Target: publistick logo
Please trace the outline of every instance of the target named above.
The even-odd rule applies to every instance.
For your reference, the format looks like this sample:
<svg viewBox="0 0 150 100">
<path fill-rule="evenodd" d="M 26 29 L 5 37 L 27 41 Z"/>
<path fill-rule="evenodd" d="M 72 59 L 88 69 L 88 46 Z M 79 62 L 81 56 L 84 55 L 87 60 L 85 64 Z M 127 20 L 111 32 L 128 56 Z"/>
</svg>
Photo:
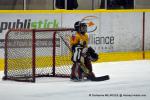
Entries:
<svg viewBox="0 0 150 100">
<path fill-rule="evenodd" d="M 54 19 L 54 20 L 43 19 L 45 20 L 32 21 L 31 19 L 27 19 L 21 20 L 22 19 L 18 19 L 14 22 L 8 22 L 4 21 L 0 23 L 0 33 L 1 33 L 5 30 L 14 28 L 13 29 L 23 28 L 25 29 L 29 29 L 32 28 L 30 29 L 43 28 L 58 28 L 59 24 L 58 20 Z"/>
</svg>

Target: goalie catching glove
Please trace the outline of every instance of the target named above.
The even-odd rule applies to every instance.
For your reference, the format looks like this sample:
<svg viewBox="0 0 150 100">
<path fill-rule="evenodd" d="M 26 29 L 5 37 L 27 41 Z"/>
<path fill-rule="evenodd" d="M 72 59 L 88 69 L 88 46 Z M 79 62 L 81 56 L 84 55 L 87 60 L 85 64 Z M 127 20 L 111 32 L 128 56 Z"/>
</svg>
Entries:
<svg viewBox="0 0 150 100">
<path fill-rule="evenodd" d="M 99 59 L 98 55 L 92 47 L 87 47 L 89 48 L 83 48 L 82 53 L 83 58 L 84 57 L 88 57 L 90 61 L 94 62 L 98 60 Z"/>
</svg>

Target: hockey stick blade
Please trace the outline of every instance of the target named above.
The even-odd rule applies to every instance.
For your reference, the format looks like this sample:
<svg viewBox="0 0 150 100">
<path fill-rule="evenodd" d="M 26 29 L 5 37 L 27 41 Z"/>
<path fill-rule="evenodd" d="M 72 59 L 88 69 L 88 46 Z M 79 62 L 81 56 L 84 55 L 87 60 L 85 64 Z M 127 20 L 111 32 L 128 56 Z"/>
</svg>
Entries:
<svg viewBox="0 0 150 100">
<path fill-rule="evenodd" d="M 102 81 L 109 80 L 109 78 L 110 80 L 109 75 L 104 75 L 106 76 L 95 77 L 91 78 L 91 81 Z"/>
</svg>

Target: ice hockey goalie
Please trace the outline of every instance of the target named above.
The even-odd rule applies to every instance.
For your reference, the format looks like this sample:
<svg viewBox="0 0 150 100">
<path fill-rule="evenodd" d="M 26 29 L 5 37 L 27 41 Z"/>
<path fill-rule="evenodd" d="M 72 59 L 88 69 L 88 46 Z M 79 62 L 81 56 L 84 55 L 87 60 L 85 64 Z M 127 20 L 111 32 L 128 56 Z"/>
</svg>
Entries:
<svg viewBox="0 0 150 100">
<path fill-rule="evenodd" d="M 72 35 L 71 40 L 70 38 L 70 43 L 72 50 L 72 56 L 71 60 L 73 61 L 73 65 L 72 66 L 70 79 L 72 80 L 79 81 L 83 80 L 85 78 L 89 79 L 89 80 L 94 77 L 95 77 L 94 73 L 93 73 L 91 61 L 97 61 L 98 59 L 98 55 L 92 47 L 88 47 L 88 40 L 87 27 L 86 23 L 81 23 L 83 22 L 79 21 L 75 23 L 74 26 L 76 33 Z"/>
</svg>

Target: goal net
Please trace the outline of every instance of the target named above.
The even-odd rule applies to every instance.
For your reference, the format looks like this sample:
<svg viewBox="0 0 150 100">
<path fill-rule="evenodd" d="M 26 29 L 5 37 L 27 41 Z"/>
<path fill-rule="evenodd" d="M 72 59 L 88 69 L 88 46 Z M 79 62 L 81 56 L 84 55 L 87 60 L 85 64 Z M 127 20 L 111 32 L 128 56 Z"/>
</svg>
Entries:
<svg viewBox="0 0 150 100">
<path fill-rule="evenodd" d="M 69 45 L 70 38 L 73 31 L 73 29 L 61 28 L 59 29 L 13 29 L 8 31 L 6 35 L 5 42 L 5 64 L 4 75 L 3 79 L 15 80 L 20 81 L 35 82 L 35 78 L 38 77 L 46 76 L 59 77 L 69 77 L 71 72 L 71 68 L 72 64 L 71 59 L 71 54 L 70 50 Z"/>
</svg>

